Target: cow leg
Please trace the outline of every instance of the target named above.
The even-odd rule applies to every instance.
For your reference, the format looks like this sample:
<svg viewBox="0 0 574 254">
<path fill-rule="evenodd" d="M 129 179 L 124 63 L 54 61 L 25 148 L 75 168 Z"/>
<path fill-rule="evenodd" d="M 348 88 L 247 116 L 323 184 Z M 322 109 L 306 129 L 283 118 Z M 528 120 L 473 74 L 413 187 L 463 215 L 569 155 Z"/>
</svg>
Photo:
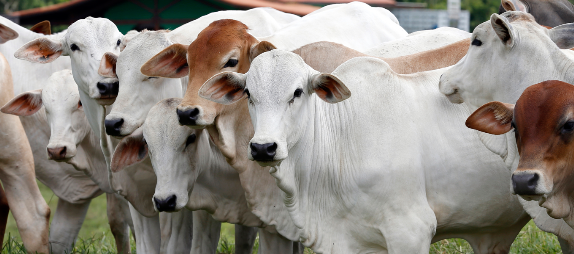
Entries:
<svg viewBox="0 0 574 254">
<path fill-rule="evenodd" d="M 404 209 L 396 209 L 394 214 L 389 213 L 389 216 L 382 220 L 380 229 L 387 245 L 387 250 L 389 254 L 408 254 L 429 253 L 431 241 L 436 231 L 437 224 L 435 215 L 428 205 L 421 205 L 413 202 L 409 205 L 403 204 Z M 342 243 L 341 248 L 333 249 L 334 253 L 348 253 L 353 251 L 347 243 Z M 344 242 L 345 239 L 340 239 L 340 242 Z"/>
<path fill-rule="evenodd" d="M 115 196 L 115 194 L 106 194 L 107 202 L 107 212 L 108 222 L 116 243 L 117 249 L 117 254 L 126 254 L 131 252 L 130 247 L 130 243 L 129 226 L 124 215 L 122 211 L 122 200 Z"/>
<path fill-rule="evenodd" d="M 300 242 L 293 242 L 293 254 L 304 254 L 304 249 L 305 249 L 304 245 Z"/>
<path fill-rule="evenodd" d="M 505 254 L 510 252 L 510 248 L 516 237 L 523 227 L 527 224 L 531 217 L 525 214 L 516 224 L 504 230 L 488 234 L 477 234 L 464 237 L 469 243 L 473 249 L 474 253 L 479 254 Z"/>
<path fill-rule="evenodd" d="M 193 230 L 192 249 L 190 253 L 195 254 L 195 253 L 208 254 L 214 254 L 216 253 L 219 240 L 220 236 L 221 222 L 214 220 L 210 214 L 202 210 L 198 210 L 193 212 Z"/>
<path fill-rule="evenodd" d="M 62 254 L 71 252 L 88 210 L 91 200 L 78 204 L 73 204 L 59 198 L 56 210 L 50 226 L 50 247 L 51 253 Z"/>
<path fill-rule="evenodd" d="M 186 209 L 184 209 L 178 212 L 168 213 L 160 213 L 160 223 L 162 235 L 161 245 L 162 247 L 160 253 L 190 253 L 192 245 L 193 223 L 193 212 Z"/>
<path fill-rule="evenodd" d="M 159 216 L 154 216 L 149 218 L 142 215 L 129 203 L 130 214 L 133 222 L 135 235 L 137 240 L 136 243 L 136 253 L 156 254 L 160 252 L 160 242 L 161 234 L 159 222 Z"/>
<path fill-rule="evenodd" d="M 253 250 L 254 243 L 257 235 L 258 228 L 253 227 L 249 227 L 236 224 L 235 227 L 235 254 L 251 254 Z"/>
<path fill-rule="evenodd" d="M 558 240 L 560 244 L 562 251 L 563 254 L 574 254 L 574 247 L 571 242 L 558 236 Z"/>
<path fill-rule="evenodd" d="M 3 243 L 6 226 L 9 213 L 9 205 L 4 190 L 0 185 L 0 236 L 0 244 Z"/>
<path fill-rule="evenodd" d="M 29 253 L 49 253 L 49 225 L 50 209 L 41 195 L 36 182 L 32 154 L 27 139 L 24 138 L 17 143 L 2 143 L 16 154 L 9 154 L 0 161 L 0 177 L 5 189 L 6 198 L 11 209 L 22 239 L 24 246 Z M 20 149 L 24 143 L 28 150 Z M 10 133 L 4 133 L 5 135 L 10 136 Z M 2 127 L 2 131 L 6 130 Z"/>
<path fill-rule="evenodd" d="M 258 254 L 267 254 L 271 253 L 282 254 L 293 254 L 293 242 L 289 240 L 278 234 L 274 234 L 267 231 L 263 229 L 259 229 L 259 245 Z"/>
</svg>

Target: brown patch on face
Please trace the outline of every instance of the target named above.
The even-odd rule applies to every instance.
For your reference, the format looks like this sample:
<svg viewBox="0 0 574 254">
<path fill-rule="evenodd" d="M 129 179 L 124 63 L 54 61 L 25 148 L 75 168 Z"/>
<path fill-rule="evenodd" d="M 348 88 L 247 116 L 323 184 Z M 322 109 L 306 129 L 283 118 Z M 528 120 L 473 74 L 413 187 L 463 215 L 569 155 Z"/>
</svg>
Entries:
<svg viewBox="0 0 574 254">
<path fill-rule="evenodd" d="M 252 47 L 260 42 L 248 33 L 248 27 L 244 24 L 238 21 L 229 19 L 223 19 L 212 23 L 200 33 L 194 42 L 190 44 L 187 51 L 189 70 L 189 81 L 186 93 L 181 104 L 179 106 L 180 109 L 189 109 L 197 107 L 201 107 L 202 116 L 200 116 L 206 123 L 213 122 L 214 119 L 225 106 L 210 101 L 199 97 L 198 92 L 202 85 L 209 79 L 220 72 L 227 71 L 233 71 L 241 73 L 245 73 L 249 70 L 250 64 L 250 52 Z M 239 53 L 231 55 L 233 59 L 230 59 L 230 54 L 235 51 Z"/>
<path fill-rule="evenodd" d="M 574 185 L 570 184 L 574 179 L 574 159 L 572 155 L 574 151 L 574 99 L 574 86 L 564 82 L 552 80 L 540 83 L 527 88 L 521 96 L 515 107 L 514 118 L 516 129 L 517 145 L 521 156 L 517 172 L 532 169 L 540 170 L 548 182 L 553 184 L 553 188 L 547 196 L 560 195 L 567 195 L 572 196 Z"/>
</svg>

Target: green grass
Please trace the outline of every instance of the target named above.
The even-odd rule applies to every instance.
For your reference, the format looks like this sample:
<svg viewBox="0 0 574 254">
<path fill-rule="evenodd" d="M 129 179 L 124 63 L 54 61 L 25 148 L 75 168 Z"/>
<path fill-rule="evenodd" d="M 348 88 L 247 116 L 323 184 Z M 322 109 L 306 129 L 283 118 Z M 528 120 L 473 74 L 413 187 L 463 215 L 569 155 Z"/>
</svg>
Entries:
<svg viewBox="0 0 574 254">
<path fill-rule="evenodd" d="M 101 195 L 92 201 L 84 223 L 75 246 L 73 254 L 104 253 L 102 254 L 115 253 L 116 249 L 114 240 L 109 228 L 107 221 L 106 208 L 106 200 L 105 195 Z M 559 244 L 555 236 L 541 231 L 531 221 L 521 231 L 512 246 L 510 253 L 515 254 L 545 253 L 550 254 L 561 253 Z M 22 254 L 26 253 L 24 249 L 14 219 L 10 213 L 3 248 L 0 254 Z M 465 240 L 459 239 L 448 239 L 436 243 L 431 246 L 430 254 L 473 253 L 471 247 Z M 232 224 L 223 223 L 221 231 L 221 237 L 217 252 L 226 254 L 229 253 L 234 253 L 234 228 Z M 51 217 L 55 211 L 58 199 L 47 187 L 40 183 L 39 184 L 40 189 L 52 212 Z M 257 252 L 258 244 L 256 241 L 253 254 Z M 135 246 L 132 240 L 132 253 L 135 253 Z M 313 252 L 307 249 L 304 254 L 312 254 Z"/>
</svg>

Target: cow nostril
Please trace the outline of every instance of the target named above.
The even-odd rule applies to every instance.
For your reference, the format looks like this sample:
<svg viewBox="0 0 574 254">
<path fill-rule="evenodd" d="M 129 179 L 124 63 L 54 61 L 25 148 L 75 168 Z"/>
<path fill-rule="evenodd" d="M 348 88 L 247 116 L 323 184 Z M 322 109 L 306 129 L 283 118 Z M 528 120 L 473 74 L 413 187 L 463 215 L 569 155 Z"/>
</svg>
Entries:
<svg viewBox="0 0 574 254">
<path fill-rule="evenodd" d="M 513 188 L 515 193 L 519 195 L 536 195 L 536 188 L 538 183 L 539 177 L 539 175 L 534 173 L 535 174 L 526 174 L 512 175 L 512 182 Z"/>
<path fill-rule="evenodd" d="M 122 118 L 118 119 L 105 120 L 105 126 L 106 132 L 108 135 L 115 136 L 120 136 L 121 134 L 121 128 L 124 122 L 124 119 Z"/>
<path fill-rule="evenodd" d="M 61 150 L 59 154 L 61 158 L 64 158 L 66 154 L 66 147 L 62 147 L 64 148 Z"/>
<path fill-rule="evenodd" d="M 155 197 L 154 198 L 156 209 L 161 212 L 162 211 L 175 211 L 175 210 L 177 203 L 177 197 L 174 195 L 172 195 L 170 196 L 164 200 L 161 200 Z"/>
<path fill-rule="evenodd" d="M 251 154 L 254 160 L 261 161 L 273 161 L 274 157 L 276 153 L 277 145 L 276 143 L 269 143 L 263 144 L 251 143 L 250 146 L 251 150 Z"/>
<path fill-rule="evenodd" d="M 55 148 L 47 148 L 48 155 L 50 159 L 61 160 L 61 159 L 65 159 L 66 153 L 66 147 L 57 147 Z"/>
<path fill-rule="evenodd" d="M 178 119 L 181 125 L 196 125 L 196 122 L 200 113 L 199 109 L 198 108 L 195 108 L 183 111 L 182 111 L 178 109 L 176 110 L 178 117 Z"/>
</svg>

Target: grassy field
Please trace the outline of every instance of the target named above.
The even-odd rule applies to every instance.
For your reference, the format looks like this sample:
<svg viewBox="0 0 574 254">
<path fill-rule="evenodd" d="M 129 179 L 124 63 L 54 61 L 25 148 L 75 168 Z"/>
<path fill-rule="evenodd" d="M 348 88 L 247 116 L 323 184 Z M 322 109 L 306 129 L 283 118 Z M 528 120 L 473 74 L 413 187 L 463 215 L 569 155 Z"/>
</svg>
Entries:
<svg viewBox="0 0 574 254">
<path fill-rule="evenodd" d="M 106 201 L 105 194 L 93 200 L 91 204 L 83 226 L 79 234 L 79 238 L 76 244 L 74 252 L 79 254 L 96 253 L 115 253 L 115 244 L 107 222 L 106 207 Z M 510 253 L 516 254 L 545 253 L 553 254 L 561 252 L 559 244 L 555 236 L 541 231 L 531 221 L 522 230 L 513 244 Z M 12 216 L 10 214 L 3 247 L 1 254 L 25 253 L 17 228 Z M 448 239 L 436 243 L 431 246 L 431 253 L 435 254 L 466 253 L 473 253 L 468 243 L 461 239 Z M 218 253 L 234 253 L 234 229 L 232 224 L 223 224 L 221 232 L 221 237 L 218 249 Z M 40 189 L 53 214 L 56 208 L 58 198 L 45 186 L 39 183 Z M 132 240 L 132 245 L 133 253 L 135 253 L 135 247 Z M 311 254 L 311 250 L 306 250 L 305 254 Z M 253 253 L 256 253 L 256 247 Z"/>
</svg>

